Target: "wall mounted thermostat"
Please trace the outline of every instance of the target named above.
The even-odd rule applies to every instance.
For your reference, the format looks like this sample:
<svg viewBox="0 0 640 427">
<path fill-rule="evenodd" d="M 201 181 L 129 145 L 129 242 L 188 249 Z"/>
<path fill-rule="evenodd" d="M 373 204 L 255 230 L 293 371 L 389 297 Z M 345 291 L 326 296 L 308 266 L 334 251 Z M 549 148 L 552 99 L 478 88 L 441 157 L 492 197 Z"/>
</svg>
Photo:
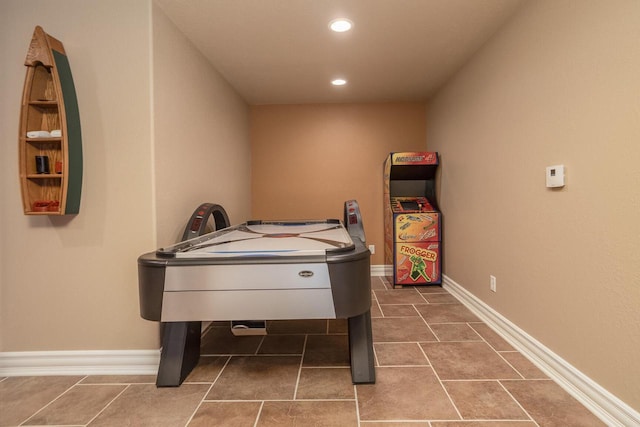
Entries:
<svg viewBox="0 0 640 427">
<path fill-rule="evenodd" d="M 563 187 L 565 184 L 565 176 L 564 165 L 557 165 L 553 166 L 546 167 L 546 187 L 551 188 Z"/>
</svg>

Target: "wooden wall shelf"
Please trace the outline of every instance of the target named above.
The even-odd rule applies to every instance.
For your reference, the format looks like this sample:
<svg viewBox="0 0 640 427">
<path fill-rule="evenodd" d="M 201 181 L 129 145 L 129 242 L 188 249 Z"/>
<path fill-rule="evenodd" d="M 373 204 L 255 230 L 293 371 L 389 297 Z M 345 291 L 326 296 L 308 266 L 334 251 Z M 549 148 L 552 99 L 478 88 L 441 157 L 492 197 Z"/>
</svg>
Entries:
<svg viewBox="0 0 640 427">
<path fill-rule="evenodd" d="M 77 99 L 68 60 L 63 46 L 61 42 L 45 33 L 41 27 L 37 26 L 34 31 L 25 62 L 27 69 L 21 107 L 19 145 L 19 170 L 24 214 L 29 215 L 63 215 L 79 213 L 83 168 L 81 131 Z"/>
</svg>

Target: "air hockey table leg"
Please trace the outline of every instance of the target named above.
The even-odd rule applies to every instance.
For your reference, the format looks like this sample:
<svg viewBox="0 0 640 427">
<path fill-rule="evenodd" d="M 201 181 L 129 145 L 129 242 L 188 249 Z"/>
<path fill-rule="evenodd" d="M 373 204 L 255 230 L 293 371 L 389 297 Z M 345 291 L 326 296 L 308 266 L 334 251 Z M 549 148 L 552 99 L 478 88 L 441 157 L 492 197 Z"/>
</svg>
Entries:
<svg viewBox="0 0 640 427">
<path fill-rule="evenodd" d="M 375 373 L 370 310 L 365 313 L 348 319 L 348 324 L 349 344 L 351 364 L 352 382 L 355 384 L 370 384 L 375 383 Z"/>
<path fill-rule="evenodd" d="M 157 387 L 176 387 L 181 385 L 184 380 L 197 364 L 199 360 L 201 339 L 201 321 L 193 321 L 191 322 L 171 322 L 163 323 L 164 329 L 162 337 L 162 346 L 160 362 L 156 383 Z"/>
</svg>

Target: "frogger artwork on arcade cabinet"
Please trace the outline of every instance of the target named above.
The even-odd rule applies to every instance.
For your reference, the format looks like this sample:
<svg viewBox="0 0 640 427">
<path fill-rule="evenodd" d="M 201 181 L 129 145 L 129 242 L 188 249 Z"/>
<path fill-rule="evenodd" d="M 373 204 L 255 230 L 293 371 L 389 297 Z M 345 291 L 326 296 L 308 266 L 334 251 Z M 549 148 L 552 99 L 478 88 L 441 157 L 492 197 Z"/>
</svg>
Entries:
<svg viewBox="0 0 640 427">
<path fill-rule="evenodd" d="M 432 285 L 441 284 L 441 249 L 442 241 L 441 230 L 442 216 L 437 207 L 435 188 L 435 176 L 439 161 L 437 152 L 398 152 L 389 154 L 384 164 L 384 205 L 385 265 L 393 265 L 393 277 L 388 278 L 395 288 L 407 285 Z"/>
</svg>

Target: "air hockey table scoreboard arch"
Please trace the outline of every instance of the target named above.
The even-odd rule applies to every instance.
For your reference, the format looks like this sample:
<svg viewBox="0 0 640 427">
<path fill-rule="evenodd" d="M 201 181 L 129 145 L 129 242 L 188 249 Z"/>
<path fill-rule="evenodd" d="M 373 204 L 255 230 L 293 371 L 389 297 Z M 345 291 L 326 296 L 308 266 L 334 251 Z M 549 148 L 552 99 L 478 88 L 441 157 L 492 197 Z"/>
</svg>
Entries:
<svg viewBox="0 0 640 427">
<path fill-rule="evenodd" d="M 157 381 L 157 386 L 178 386 L 197 362 L 199 355 L 199 326 L 201 321 L 253 319 L 279 320 L 286 319 L 348 319 L 352 378 L 354 383 L 375 383 L 370 313 L 371 301 L 370 268 L 370 253 L 366 246 L 361 216 L 357 202 L 352 200 L 345 203 L 344 220 L 278 221 L 251 221 L 226 228 L 142 255 L 138 260 L 141 317 L 148 320 L 162 321 L 166 329 Z"/>
</svg>

